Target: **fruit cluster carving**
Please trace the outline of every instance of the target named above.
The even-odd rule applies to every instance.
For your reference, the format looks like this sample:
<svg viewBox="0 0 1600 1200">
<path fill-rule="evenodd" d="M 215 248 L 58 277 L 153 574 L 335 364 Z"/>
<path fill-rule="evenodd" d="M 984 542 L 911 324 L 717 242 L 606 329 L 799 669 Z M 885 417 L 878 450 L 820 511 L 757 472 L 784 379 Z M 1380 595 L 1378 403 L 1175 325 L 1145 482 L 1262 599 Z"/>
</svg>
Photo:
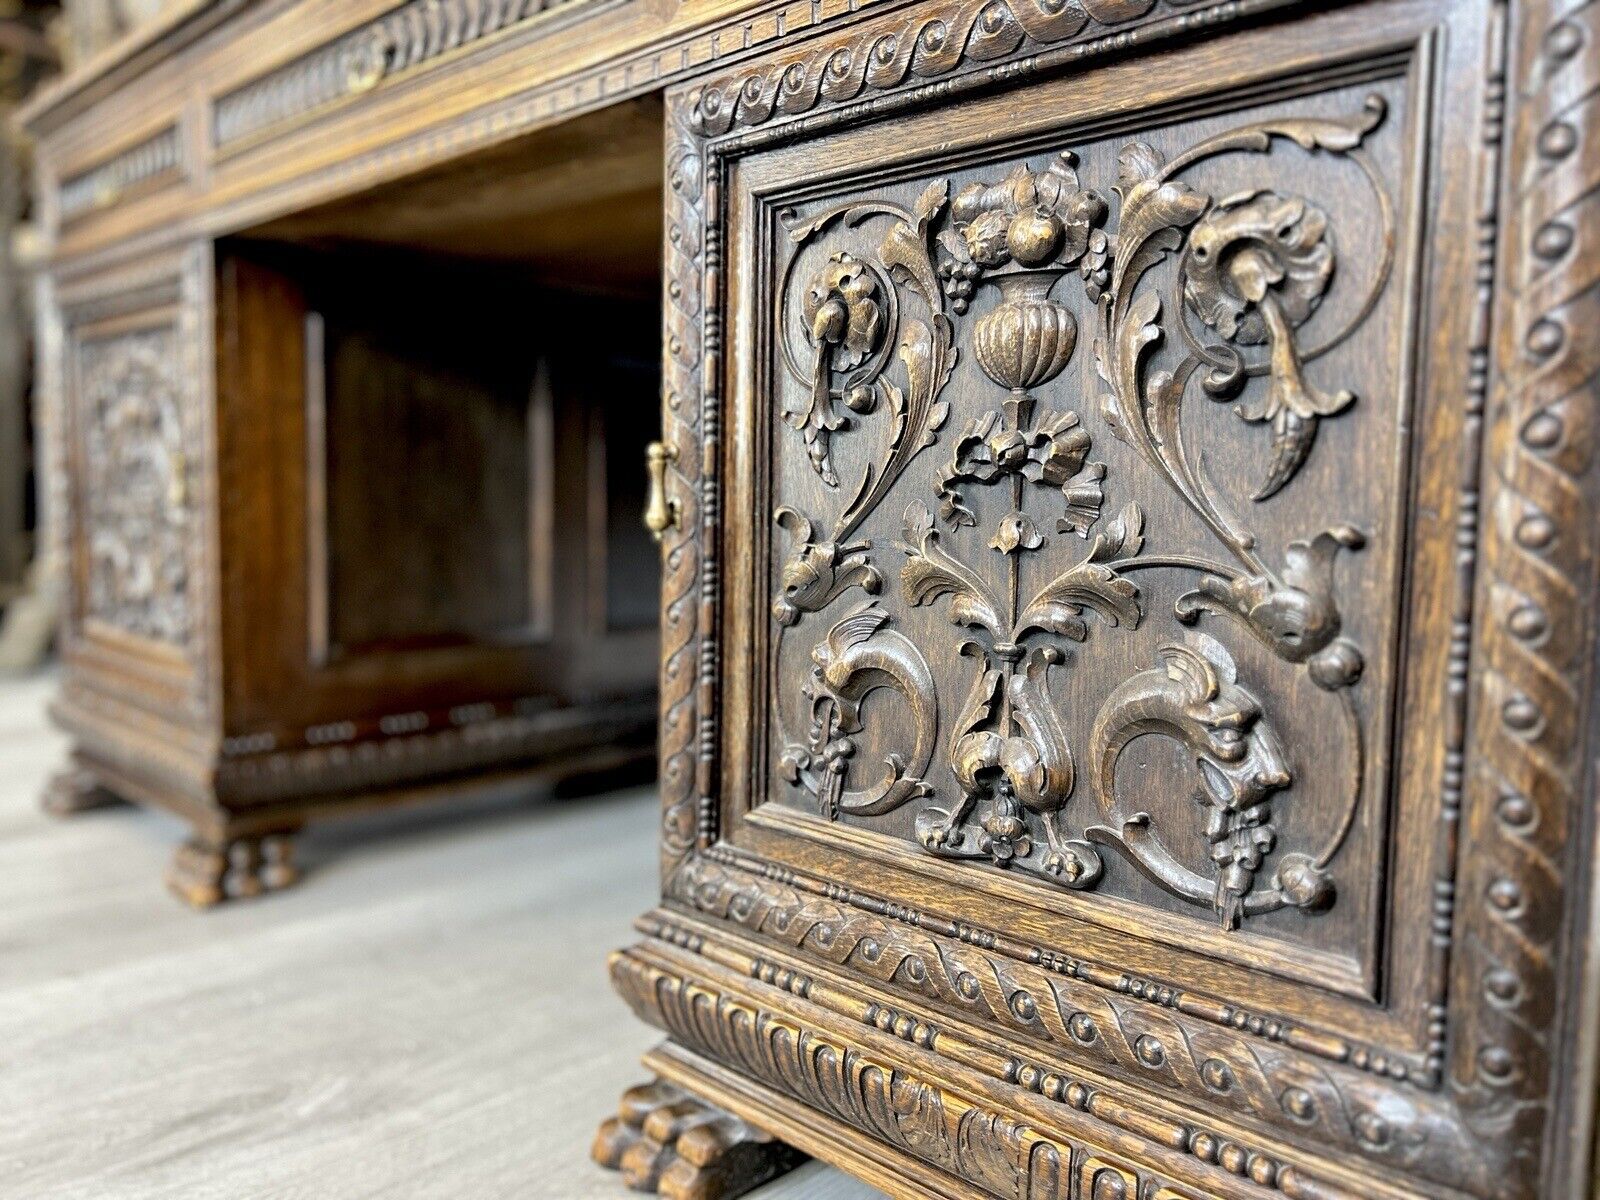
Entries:
<svg viewBox="0 0 1600 1200">
<path fill-rule="evenodd" d="M 779 279 L 778 346 L 798 389 L 782 414 L 839 515 L 830 523 L 787 503 L 773 515 L 790 540 L 772 607 L 779 645 L 822 616 L 803 693 L 805 726 L 797 730 L 780 695 L 781 775 L 827 818 L 881 817 L 915 801 L 914 836 L 927 853 L 1025 872 L 1078 891 L 1099 886 L 1111 851 L 1181 901 L 1210 909 L 1225 930 L 1277 908 L 1324 909 L 1336 899 L 1331 865 L 1354 822 L 1363 782 L 1358 764 L 1335 832 L 1322 847 L 1283 846 L 1273 813 L 1295 799 L 1296 770 L 1261 686 L 1244 677 L 1225 638 L 1239 630 L 1331 698 L 1360 763 L 1362 650 L 1343 632 L 1338 563 L 1365 545 L 1365 534 L 1346 521 L 1289 542 L 1279 560 L 1269 556 L 1186 441 L 1183 414 L 1200 398 L 1230 405 L 1243 422 L 1268 428 L 1249 502 L 1262 505 L 1289 488 L 1312 453 L 1319 425 L 1359 404 L 1317 361 L 1367 318 L 1388 280 L 1394 235 L 1390 198 L 1363 144 L 1386 115 L 1376 96 L 1348 116 L 1262 120 L 1203 140 L 1169 160 L 1145 142 L 1127 142 L 1107 194 L 1084 184 L 1076 155 L 1063 150 L 1038 169 L 1020 161 L 998 182 L 932 183 L 911 206 L 858 199 L 788 223 L 793 253 Z M 1217 196 L 1189 181 L 1196 164 L 1235 155 L 1274 155 L 1282 143 L 1354 162 L 1369 183 L 1384 250 L 1363 295 L 1341 304 L 1337 329 L 1313 318 L 1340 286 L 1334 224 L 1315 198 L 1264 188 Z M 1181 572 L 1189 587 L 1174 604 L 1175 634 L 1151 664 L 1100 696 L 1081 773 L 1053 679 L 1073 668 L 1078 645 L 1138 627 L 1152 614 L 1134 576 L 1153 570 Z M 1136 454 L 1200 521 L 1216 554 L 1164 553 L 1137 502 L 1107 503 L 1128 481 L 1109 479 L 1085 411 Z M 1173 740 L 1193 765 L 1197 819 L 1192 829 L 1163 828 L 1115 778 L 1126 747 L 1145 735 Z M 994 398 L 951 433 L 946 390 L 958 358 L 958 328 Z M 1102 394 L 1076 409 L 1038 395 L 1072 363 L 1087 327 Z M 952 629 L 947 647 L 920 645 L 896 627 L 891 595 L 942 614 Z M 905 708 L 880 768 L 860 763 L 860 739 L 878 703 Z M 893 546 L 855 535 L 901 479 L 908 502 Z M 834 440 L 843 434 L 886 439 L 849 487 L 835 461 Z M 971 663 L 964 698 L 942 701 L 926 653 Z M 1048 582 L 1026 590 L 1022 560 L 1047 548 Z M 907 468 L 942 441 L 926 490 Z M 928 782 L 940 754 L 954 792 Z M 864 593 L 838 618 L 826 611 L 857 587 Z M 982 288 L 994 288 L 995 302 L 970 315 Z M 1209 873 L 1178 847 L 1200 844 Z M 1169 304 L 1154 271 L 1171 279 Z"/>
</svg>

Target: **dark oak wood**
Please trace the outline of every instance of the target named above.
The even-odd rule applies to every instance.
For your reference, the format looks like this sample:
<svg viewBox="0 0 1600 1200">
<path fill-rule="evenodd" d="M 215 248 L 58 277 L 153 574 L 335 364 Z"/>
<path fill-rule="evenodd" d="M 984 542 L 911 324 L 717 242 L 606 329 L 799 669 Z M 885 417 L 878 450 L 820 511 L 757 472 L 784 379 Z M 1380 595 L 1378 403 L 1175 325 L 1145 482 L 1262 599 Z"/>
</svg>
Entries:
<svg viewBox="0 0 1600 1200">
<path fill-rule="evenodd" d="M 603 1166 L 621 1171 L 630 1187 L 676 1200 L 719 1200 L 740 1195 L 801 1163 L 804 1155 L 670 1083 L 658 1080 L 624 1092 L 617 1116 L 606 1121 L 598 1133 L 591 1155 Z"/>
<path fill-rule="evenodd" d="M 300 386 L 292 333 L 323 298 L 295 254 L 359 261 L 353 331 L 323 320 L 369 376 L 419 380 L 409 411 L 423 420 L 438 362 L 361 332 L 403 276 L 495 278 L 515 258 L 546 287 L 571 284 L 585 255 L 612 293 L 649 286 L 660 261 L 662 404 L 647 521 L 661 537 L 660 716 L 662 899 L 611 968 L 623 998 L 669 1036 L 594 1150 L 638 1187 L 738 1190 L 790 1160 L 774 1141 L 835 1162 L 898 1197 L 1555 1199 L 1591 1193 L 1599 992 L 1593 984 L 1596 518 L 1592 96 L 1600 63 L 1592 5 L 1526 0 L 919 2 L 874 5 L 453 7 L 431 37 L 419 6 L 372 1 L 318 24 L 301 5 L 208 5 L 54 92 L 32 110 L 58 215 L 54 302 L 84 338 L 148 340 L 200 304 L 250 304 L 257 366 L 215 373 L 219 399 L 234 389 L 272 419 L 218 434 L 297 447 L 304 411 L 366 413 L 361 386 L 277 409 L 262 397 Z M 503 624 L 514 612 L 482 596 L 454 626 L 418 595 L 523 562 L 458 546 L 419 562 L 430 537 L 366 556 L 381 576 L 435 581 L 371 599 L 353 626 L 333 619 L 338 573 L 283 600 L 267 573 L 236 583 L 239 607 L 309 603 L 328 670 L 408 626 L 436 639 Z M 238 519 L 282 530 L 390 459 L 380 451 L 330 470 L 308 500 L 265 466 L 237 499 L 286 516 Z M 124 690 L 177 707 L 229 685 L 152 653 L 115 659 Z M 487 396 L 512 333 L 486 284 L 441 345 L 485 344 L 465 376 Z M 493 468 L 515 415 L 488 407 L 443 438 Z M 553 407 L 553 443 L 614 451 L 591 411 L 566 424 Z M 112 278 L 160 322 L 77 303 Z M 160 627 L 182 616 L 174 585 L 147 595 L 139 619 Z M 660 258 L 638 251 L 657 189 L 666 199 Z M 168 390 L 211 387 L 206 370 L 153 376 Z M 266 854 L 245 849 L 242 886 L 264 885 Z M 453 521 L 499 529 L 480 502 L 451 510 Z M 567 336 L 580 364 L 611 343 Z M 163 254 L 176 287 L 140 282 Z M 155 548 L 185 540 L 161 527 L 136 531 Z M 199 887 L 225 868 L 198 852 Z"/>
</svg>

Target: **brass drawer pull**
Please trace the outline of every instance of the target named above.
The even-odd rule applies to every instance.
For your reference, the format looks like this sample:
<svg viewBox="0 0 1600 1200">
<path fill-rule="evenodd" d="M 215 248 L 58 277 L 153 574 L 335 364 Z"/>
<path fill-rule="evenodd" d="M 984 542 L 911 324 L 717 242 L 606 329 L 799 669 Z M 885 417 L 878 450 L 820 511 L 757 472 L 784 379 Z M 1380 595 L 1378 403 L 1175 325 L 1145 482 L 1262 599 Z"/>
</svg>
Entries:
<svg viewBox="0 0 1600 1200">
<path fill-rule="evenodd" d="M 668 464 L 676 461 L 678 453 L 675 447 L 657 441 L 649 444 L 646 452 L 647 468 L 649 476 L 649 494 L 644 516 L 644 524 L 658 542 L 667 529 L 677 527 L 680 507 L 678 501 L 666 497 L 666 473 Z"/>
</svg>

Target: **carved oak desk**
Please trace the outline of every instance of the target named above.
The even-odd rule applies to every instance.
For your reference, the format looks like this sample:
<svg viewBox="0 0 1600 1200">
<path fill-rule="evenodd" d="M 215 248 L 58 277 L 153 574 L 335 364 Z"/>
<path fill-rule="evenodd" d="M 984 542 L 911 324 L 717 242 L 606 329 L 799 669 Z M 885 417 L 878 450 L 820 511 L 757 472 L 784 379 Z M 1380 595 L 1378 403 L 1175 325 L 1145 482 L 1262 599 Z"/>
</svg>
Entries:
<svg viewBox="0 0 1600 1200">
<path fill-rule="evenodd" d="M 84 405 L 107 340 L 80 331 L 140 303 L 167 316 L 147 350 L 183 381 L 197 441 L 289 437 L 229 413 L 303 328 L 301 256 L 360 248 L 402 275 L 378 289 L 336 269 L 358 313 L 418 262 L 377 254 L 381 241 L 526 269 L 537 282 L 429 289 L 495 303 L 451 310 L 496 346 L 557 287 L 661 271 L 663 399 L 651 524 L 664 533 L 661 608 L 662 901 L 612 967 L 620 992 L 669 1036 L 594 1148 L 634 1184 L 677 1197 L 732 1196 L 811 1152 L 900 1195 L 1099 1200 L 1569 1198 L 1589 1191 L 1597 1023 L 1594 939 L 1595 408 L 1600 287 L 1597 10 L 1581 0 L 1403 0 L 1307 5 L 1256 0 L 982 0 L 965 3 L 512 6 L 439 0 L 404 6 L 297 3 L 199 8 L 34 107 L 58 247 L 46 327 Z M 555 345 L 615 348 L 610 306 Z M 217 306 L 243 350 L 193 338 Z M 661 258 L 643 252 L 662 195 Z"/>
</svg>

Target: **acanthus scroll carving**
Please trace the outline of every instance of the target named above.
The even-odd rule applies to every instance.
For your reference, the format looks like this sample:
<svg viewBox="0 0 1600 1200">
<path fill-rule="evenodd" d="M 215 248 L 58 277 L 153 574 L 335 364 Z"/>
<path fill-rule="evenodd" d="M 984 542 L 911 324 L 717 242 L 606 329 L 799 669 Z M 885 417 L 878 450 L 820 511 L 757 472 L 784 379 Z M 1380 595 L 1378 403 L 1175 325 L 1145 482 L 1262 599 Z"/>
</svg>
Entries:
<svg viewBox="0 0 1600 1200">
<path fill-rule="evenodd" d="M 813 713 L 806 744 L 789 747 L 781 768 L 786 779 L 804 787 L 818 798 L 826 815 L 878 815 L 930 792 L 923 778 L 932 759 L 937 720 L 934 683 L 926 663 L 916 646 L 896 631 L 885 628 L 890 615 L 875 603 L 866 603 L 840 619 L 812 652 L 814 666 L 804 691 Z M 915 742 L 908 756 L 890 754 L 888 777 L 868 789 L 846 790 L 843 779 L 857 748 L 851 736 L 863 730 L 861 704 L 868 694 L 883 687 L 899 692 L 911 708 Z"/>
<path fill-rule="evenodd" d="M 793 542 L 772 607 L 782 640 L 857 586 L 876 599 L 834 622 L 812 652 L 809 737 L 785 732 L 784 777 L 813 795 L 824 817 L 883 816 L 916 801 L 911 827 L 925 852 L 1027 872 L 1078 891 L 1101 886 L 1111 849 L 1176 898 L 1212 910 L 1224 930 L 1283 906 L 1318 912 L 1337 895 L 1331 865 L 1355 822 L 1364 778 L 1361 709 L 1355 697 L 1366 657 L 1344 630 L 1338 564 L 1368 539 L 1348 520 L 1287 543 L 1278 566 L 1191 450 L 1182 417 L 1196 393 L 1230 405 L 1246 425 L 1268 427 L 1248 502 L 1266 505 L 1290 489 L 1313 452 L 1320 424 L 1353 411 L 1360 401 L 1318 362 L 1368 317 L 1390 277 L 1395 227 L 1388 193 L 1363 144 L 1386 117 L 1376 94 L 1348 116 L 1266 119 L 1205 138 L 1170 159 L 1142 141 L 1123 145 L 1112 202 L 1080 180 L 1078 156 L 1062 150 L 1037 169 L 1021 161 L 997 182 L 931 183 L 911 206 L 857 199 L 788 222 L 794 253 L 780 279 L 779 342 L 786 367 L 805 392 L 783 412 L 823 487 L 843 500 L 831 526 L 787 504 L 774 514 Z M 1273 811 L 1294 800 L 1296 767 L 1267 699 L 1283 693 L 1246 680 L 1221 640 L 1238 628 L 1339 711 L 1349 775 L 1345 808 L 1321 846 L 1283 845 Z M 1316 316 L 1341 288 L 1334 219 L 1316 198 L 1264 186 L 1218 195 L 1188 180 L 1197 165 L 1234 156 L 1272 156 L 1282 143 L 1354 163 L 1369 185 L 1381 251 L 1330 322 Z M 1098 695 L 1087 775 L 1081 781 L 1060 687 L 1095 628 L 1137 630 L 1151 615 L 1134 574 L 1175 571 L 1188 582 L 1170 616 L 1193 631 L 1161 648 L 1160 662 Z M 1074 362 L 1082 326 L 1093 329 L 1094 370 L 1107 389 L 1092 409 L 1198 520 L 1220 553 L 1164 552 L 1141 504 L 1124 498 L 1106 516 L 1107 491 L 1131 486 L 1093 458 L 1096 436 L 1079 409 L 1039 395 Z M 1124 748 L 1145 734 L 1174 739 L 1193 755 L 1198 816 L 1190 830 L 1120 806 L 1114 775 Z M 885 682 L 906 697 L 914 719 L 890 728 L 889 780 L 858 792 L 847 787 L 864 694 Z M 993 298 L 962 330 L 983 378 L 961 384 L 964 405 L 990 384 L 999 393 L 958 428 L 926 486 L 907 469 L 946 434 L 959 329 L 985 287 Z M 955 629 L 943 661 L 970 663 L 961 700 L 940 698 L 925 644 L 897 629 L 894 602 L 943 612 Z M 911 498 L 902 518 L 897 597 L 882 546 L 855 534 L 901 481 Z M 888 447 L 844 490 L 834 456 L 837 439 L 885 435 Z M 874 676 L 840 674 L 873 644 Z M 883 230 L 866 254 L 860 233 Z M 929 749 L 943 726 L 941 764 Z"/>
</svg>

